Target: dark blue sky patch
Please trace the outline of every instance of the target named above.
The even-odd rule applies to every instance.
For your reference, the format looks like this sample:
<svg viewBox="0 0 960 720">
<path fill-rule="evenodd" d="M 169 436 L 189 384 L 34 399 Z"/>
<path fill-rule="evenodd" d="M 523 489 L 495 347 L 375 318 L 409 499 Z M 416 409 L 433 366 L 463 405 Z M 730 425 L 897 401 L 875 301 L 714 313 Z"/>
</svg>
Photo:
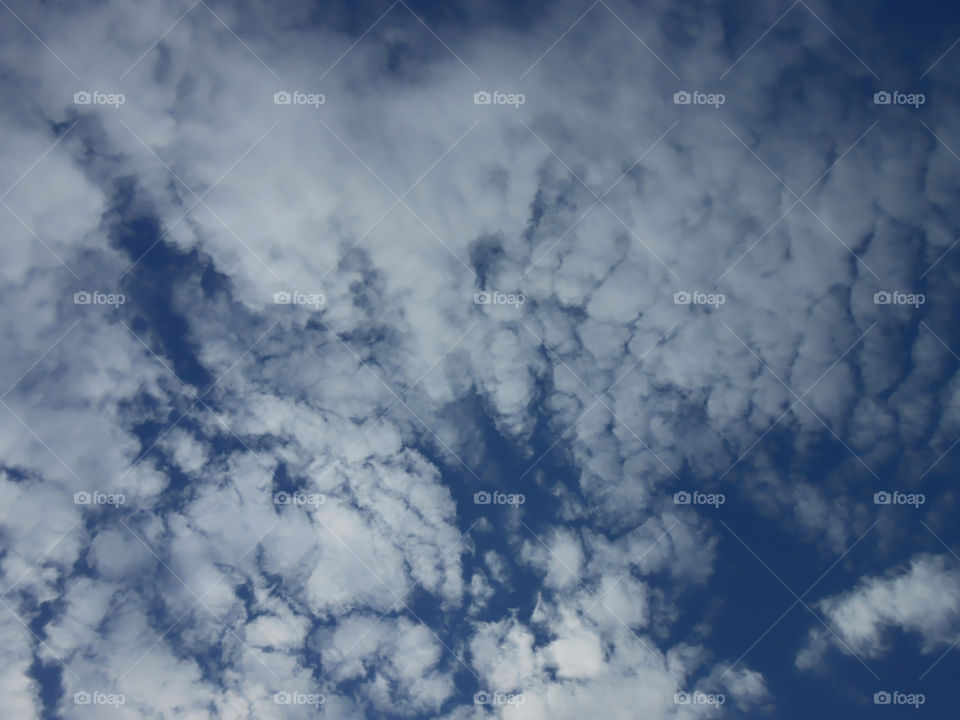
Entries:
<svg viewBox="0 0 960 720">
<path fill-rule="evenodd" d="M 178 377 L 184 382 L 196 388 L 205 388 L 214 379 L 196 358 L 196 344 L 190 334 L 190 324 L 182 309 L 175 306 L 174 295 L 179 284 L 197 282 L 206 275 L 209 283 L 209 260 L 203 260 L 195 249 L 185 254 L 162 239 L 164 231 L 160 222 L 142 209 L 133 180 L 129 179 L 117 184 L 110 224 L 111 242 L 129 258 L 132 266 L 119 287 L 130 296 L 129 311 L 132 317 L 132 329 L 147 341 L 156 344 L 151 349 L 162 358 L 169 358 Z"/>
</svg>

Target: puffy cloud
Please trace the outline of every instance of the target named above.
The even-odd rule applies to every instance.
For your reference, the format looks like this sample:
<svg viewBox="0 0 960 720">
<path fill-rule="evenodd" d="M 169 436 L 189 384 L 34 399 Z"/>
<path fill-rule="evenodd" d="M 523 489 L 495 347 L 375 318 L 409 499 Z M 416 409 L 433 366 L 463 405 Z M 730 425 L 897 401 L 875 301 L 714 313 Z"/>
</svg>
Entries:
<svg viewBox="0 0 960 720">
<path fill-rule="evenodd" d="M 909 566 L 889 573 L 885 576 L 864 578 L 854 589 L 820 601 L 816 606 L 823 612 L 832 632 L 817 627 L 811 631 L 806 645 L 798 654 L 796 660 L 798 667 L 810 669 L 820 666 L 824 652 L 833 645 L 846 654 L 853 653 L 867 657 L 880 657 L 887 652 L 890 632 L 895 627 L 920 636 L 923 652 L 929 653 L 942 646 L 952 644 L 958 636 L 960 617 L 960 572 L 945 556 L 919 555 L 910 560 Z"/>
<path fill-rule="evenodd" d="M 505 619 L 500 621 L 479 624 L 470 641 L 471 665 L 476 668 L 480 679 L 488 684 L 491 691 L 502 693 L 522 691 L 520 683 L 538 671 L 539 664 L 533 649 L 534 637 L 530 630 L 515 619 Z"/>
<path fill-rule="evenodd" d="M 358 680 L 364 694 L 378 711 L 405 715 L 436 711 L 453 692 L 452 673 L 439 665 L 446 664 L 443 645 L 426 626 L 402 618 L 395 622 L 381 622 L 382 618 L 371 615 L 357 615 L 345 619 L 332 631 L 319 631 L 312 640 L 318 649 L 331 680 L 341 684 L 351 680 Z"/>
</svg>

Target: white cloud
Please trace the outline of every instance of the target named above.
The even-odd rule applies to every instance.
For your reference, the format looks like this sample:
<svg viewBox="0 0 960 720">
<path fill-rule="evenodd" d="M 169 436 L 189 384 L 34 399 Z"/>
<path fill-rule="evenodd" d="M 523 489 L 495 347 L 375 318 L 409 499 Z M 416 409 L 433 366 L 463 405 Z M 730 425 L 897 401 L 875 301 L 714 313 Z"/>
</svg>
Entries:
<svg viewBox="0 0 960 720">
<path fill-rule="evenodd" d="M 797 655 L 797 666 L 806 669 L 821 667 L 823 653 L 832 645 L 847 654 L 852 652 L 867 658 L 880 657 L 887 653 L 891 629 L 898 628 L 920 637 L 925 654 L 954 642 L 960 629 L 960 573 L 951 561 L 944 556 L 916 555 L 907 567 L 891 572 L 885 576 L 864 578 L 855 589 L 822 600 L 817 605 L 836 635 L 816 627 L 811 631 L 807 644 Z"/>
</svg>

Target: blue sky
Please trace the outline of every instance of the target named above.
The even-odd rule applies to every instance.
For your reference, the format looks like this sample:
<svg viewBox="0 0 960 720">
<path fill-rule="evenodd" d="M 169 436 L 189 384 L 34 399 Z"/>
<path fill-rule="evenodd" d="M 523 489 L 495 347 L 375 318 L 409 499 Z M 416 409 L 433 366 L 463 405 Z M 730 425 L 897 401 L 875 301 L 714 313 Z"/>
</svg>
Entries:
<svg viewBox="0 0 960 720">
<path fill-rule="evenodd" d="M 960 12 L 935 2 L 877 4 L 652 2 L 470 3 L 196 3 L 1 4 L 0 228 L 5 248 L 0 389 L 0 687 L 5 717 L 28 718 L 565 718 L 946 717 L 960 699 L 960 549 L 955 482 L 960 440 L 960 333 L 956 325 L 960 257 L 958 92 Z"/>
</svg>

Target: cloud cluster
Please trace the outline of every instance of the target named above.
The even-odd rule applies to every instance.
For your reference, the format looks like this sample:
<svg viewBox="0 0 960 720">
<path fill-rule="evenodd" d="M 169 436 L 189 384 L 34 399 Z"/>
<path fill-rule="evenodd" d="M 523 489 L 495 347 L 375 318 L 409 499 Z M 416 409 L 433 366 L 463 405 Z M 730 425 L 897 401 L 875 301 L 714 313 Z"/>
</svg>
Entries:
<svg viewBox="0 0 960 720">
<path fill-rule="evenodd" d="M 492 708 L 504 717 L 687 717 L 704 710 L 674 703 L 677 691 L 725 692 L 744 710 L 766 701 L 765 678 L 745 667 L 722 678 L 710 649 L 670 636 L 680 597 L 712 576 L 717 538 L 709 522 L 672 506 L 680 479 L 721 487 L 835 552 L 869 524 L 863 510 L 881 466 L 914 484 L 951 447 L 960 429 L 949 300 L 957 279 L 950 249 L 957 225 L 955 159 L 916 123 L 848 97 L 867 75 L 861 64 L 798 7 L 776 36 L 778 51 L 759 44 L 738 64 L 718 13 L 686 14 L 664 2 L 644 10 L 596 4 L 582 20 L 563 3 L 532 30 L 468 34 L 396 3 L 367 36 L 338 30 L 336 15 L 305 30 L 306 7 L 103 3 L 58 16 L 39 6 L 18 9 L 25 24 L 42 30 L 43 43 L 10 22 L 0 31 L 4 89 L 22 100 L 3 107 L 1 230 L 11 248 L 2 272 L 2 475 L 3 685 L 20 718 L 70 709 L 75 692 L 123 693 L 116 717 L 307 717 L 320 701 L 335 715 L 474 716 L 465 685 L 525 698 Z M 941 561 L 920 558 L 901 579 L 877 581 L 822 606 L 846 642 L 867 655 L 879 652 L 884 628 L 899 623 L 932 640 L 949 624 L 960 590 Z M 471 495 L 490 479 L 507 491 L 522 483 L 559 516 L 507 508 L 500 552 L 484 547 L 497 528 L 463 521 Z M 802 87 L 819 112 L 800 114 L 790 80 L 811 54 L 821 58 L 829 81 Z M 673 104 L 673 94 L 698 82 L 723 88 L 723 109 Z M 522 476 L 499 477 L 485 431 L 517 449 Z M 927 293 L 924 309 L 873 302 L 884 290 Z M 124 92 L 123 106 L 74 103 L 81 91 Z M 523 105 L 474 104 L 481 90 L 525 94 Z M 537 581 L 523 612 L 503 606 L 530 575 Z M 121 305 L 74 303 L 76 292 L 125 294 Z M 323 104 L 274 103 L 282 92 L 323 93 Z M 40 688 L 32 658 L 58 670 L 59 682 Z M 919 589 L 931 581 L 944 591 L 940 604 Z M 300 693 L 304 703 L 277 704 L 277 693 Z M 76 502 L 78 492 L 124 501 Z M 810 455 L 828 457 L 811 481 Z M 829 640 L 816 634 L 804 659 Z M 946 98 L 932 124 L 951 116 Z"/>
</svg>

